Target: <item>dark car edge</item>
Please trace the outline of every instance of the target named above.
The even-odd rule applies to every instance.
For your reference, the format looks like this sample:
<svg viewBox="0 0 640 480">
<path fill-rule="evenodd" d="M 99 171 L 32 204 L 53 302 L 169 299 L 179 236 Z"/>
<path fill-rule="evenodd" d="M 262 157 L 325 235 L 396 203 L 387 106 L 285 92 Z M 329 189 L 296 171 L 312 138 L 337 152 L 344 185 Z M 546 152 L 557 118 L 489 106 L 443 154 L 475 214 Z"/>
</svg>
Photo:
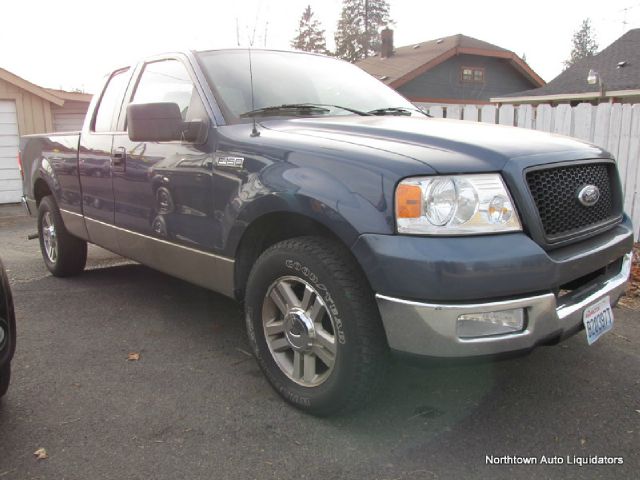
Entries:
<svg viewBox="0 0 640 480">
<path fill-rule="evenodd" d="M 13 300 L 12 294 L 7 275 L 2 261 L 0 261 L 0 398 L 4 396 L 8 391 L 11 375 L 11 362 L 15 352 L 16 346 L 16 324 Z"/>
<path fill-rule="evenodd" d="M 307 412 L 321 415 L 354 409 L 370 399 L 383 378 L 390 352 L 412 357 L 476 359 L 527 352 L 539 345 L 553 344 L 587 327 L 590 343 L 612 325 L 600 322 L 624 291 L 630 270 L 633 235 L 629 218 L 623 213 L 621 188 L 615 161 L 607 151 L 574 139 L 515 128 L 427 118 L 395 92 L 350 65 L 324 57 L 291 52 L 253 51 L 253 82 L 248 84 L 251 55 L 241 50 L 164 54 L 112 72 L 91 104 L 81 133 L 24 136 L 20 145 L 26 207 L 36 218 L 45 266 L 56 276 L 76 275 L 85 268 L 88 242 L 244 303 L 247 332 L 255 358 L 272 386 L 286 401 Z M 314 71 L 336 71 L 319 80 Z"/>
</svg>

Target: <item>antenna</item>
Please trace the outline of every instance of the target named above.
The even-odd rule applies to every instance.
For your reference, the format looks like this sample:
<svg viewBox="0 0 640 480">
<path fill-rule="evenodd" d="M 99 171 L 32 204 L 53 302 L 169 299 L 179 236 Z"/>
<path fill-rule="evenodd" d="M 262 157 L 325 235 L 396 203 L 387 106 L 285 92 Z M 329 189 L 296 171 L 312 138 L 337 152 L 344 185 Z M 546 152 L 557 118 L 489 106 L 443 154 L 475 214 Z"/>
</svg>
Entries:
<svg viewBox="0 0 640 480">
<path fill-rule="evenodd" d="M 629 11 L 634 9 L 640 6 L 640 2 L 636 4 L 627 6 L 619 10 L 619 11 L 623 12 L 622 27 L 623 32 L 626 32 L 629 23 L 628 21 L 628 17 Z"/>
<path fill-rule="evenodd" d="M 266 49 L 267 45 L 267 40 L 268 28 L 269 24 L 268 19 L 265 23 L 264 38 L 264 46 Z"/>
<path fill-rule="evenodd" d="M 249 61 L 250 80 L 251 96 L 251 111 L 255 110 L 254 92 L 253 75 L 252 70 L 252 66 L 251 45 L 248 49 Z M 252 137 L 256 137 L 260 136 L 260 132 L 257 129 L 257 123 L 254 115 L 252 115 L 253 123 L 253 127 L 250 136 Z"/>
<path fill-rule="evenodd" d="M 258 9 L 256 12 L 256 16 L 253 28 L 252 34 L 250 40 L 250 45 L 252 46 L 254 45 L 257 27 L 259 15 L 260 12 L 258 7 Z"/>
</svg>

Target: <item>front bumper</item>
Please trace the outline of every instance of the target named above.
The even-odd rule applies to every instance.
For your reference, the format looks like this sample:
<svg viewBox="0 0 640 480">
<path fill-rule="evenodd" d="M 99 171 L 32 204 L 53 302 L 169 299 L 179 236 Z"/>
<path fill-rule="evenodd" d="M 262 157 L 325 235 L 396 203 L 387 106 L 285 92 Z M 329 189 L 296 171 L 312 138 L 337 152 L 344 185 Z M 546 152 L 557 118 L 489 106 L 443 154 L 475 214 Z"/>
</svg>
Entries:
<svg viewBox="0 0 640 480">
<path fill-rule="evenodd" d="M 583 312 L 586 307 L 609 295 L 612 305 L 624 293 L 631 268 L 631 253 L 624 255 L 619 272 L 607 277 L 597 278 L 567 295 L 558 298 L 552 293 L 491 302 L 450 304 L 438 303 L 426 303 L 400 299 L 378 294 L 376 297 L 390 348 L 399 352 L 434 357 L 468 357 L 501 354 L 529 350 L 537 345 L 566 337 L 581 329 Z M 525 328 L 520 332 L 487 337 L 459 338 L 456 332 L 457 320 L 460 315 L 504 310 L 524 308 L 526 316 Z"/>
</svg>

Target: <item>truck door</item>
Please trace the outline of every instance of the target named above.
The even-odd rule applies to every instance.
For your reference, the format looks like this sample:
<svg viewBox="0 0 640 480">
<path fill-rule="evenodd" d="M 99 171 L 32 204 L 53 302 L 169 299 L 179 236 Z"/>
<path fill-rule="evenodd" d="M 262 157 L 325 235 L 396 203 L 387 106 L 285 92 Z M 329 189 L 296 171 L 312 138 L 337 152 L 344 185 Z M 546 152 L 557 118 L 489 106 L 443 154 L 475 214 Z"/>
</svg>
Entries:
<svg viewBox="0 0 640 480">
<path fill-rule="evenodd" d="M 113 226 L 115 209 L 112 180 L 112 164 L 117 165 L 120 160 L 118 153 L 113 151 L 113 135 L 122 103 L 130 78 L 129 67 L 114 72 L 107 81 L 91 117 L 86 123 L 81 134 L 78 158 L 83 210 L 86 219 L 87 229 L 91 240 L 103 246 L 117 250 L 117 244 L 111 228 L 105 228 L 105 224 Z"/>
<path fill-rule="evenodd" d="M 212 137 L 207 139 L 209 121 L 203 102 L 186 65 L 178 58 L 170 58 L 146 63 L 142 69 L 137 84 L 127 96 L 135 103 L 173 102 L 177 104 L 186 122 L 197 120 L 203 121 L 203 138 L 195 142 L 178 141 L 166 142 L 132 142 L 124 131 L 114 136 L 113 149 L 124 154 L 124 163 L 114 168 L 115 223 L 120 229 L 120 237 L 130 232 L 208 251 L 215 250 L 214 242 L 216 225 L 213 201 L 213 185 L 212 174 L 214 145 Z M 121 242 L 123 251 L 134 258 L 140 257 L 137 244 L 144 248 L 142 238 L 129 236 Z M 122 130 L 126 130 L 126 124 L 121 121 Z"/>
</svg>

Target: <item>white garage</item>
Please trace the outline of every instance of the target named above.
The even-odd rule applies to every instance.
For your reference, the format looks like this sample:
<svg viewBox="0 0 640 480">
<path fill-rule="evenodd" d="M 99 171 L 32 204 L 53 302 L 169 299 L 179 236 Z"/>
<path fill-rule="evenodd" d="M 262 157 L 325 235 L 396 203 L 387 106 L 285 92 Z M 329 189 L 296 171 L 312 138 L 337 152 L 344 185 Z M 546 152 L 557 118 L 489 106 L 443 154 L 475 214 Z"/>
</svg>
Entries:
<svg viewBox="0 0 640 480">
<path fill-rule="evenodd" d="M 22 194 L 22 189 L 21 178 L 17 162 L 17 158 L 19 142 L 19 133 L 17 117 L 16 105 L 15 101 L 9 100 L 0 100 L 0 204 L 5 203 L 19 202 Z"/>
</svg>

